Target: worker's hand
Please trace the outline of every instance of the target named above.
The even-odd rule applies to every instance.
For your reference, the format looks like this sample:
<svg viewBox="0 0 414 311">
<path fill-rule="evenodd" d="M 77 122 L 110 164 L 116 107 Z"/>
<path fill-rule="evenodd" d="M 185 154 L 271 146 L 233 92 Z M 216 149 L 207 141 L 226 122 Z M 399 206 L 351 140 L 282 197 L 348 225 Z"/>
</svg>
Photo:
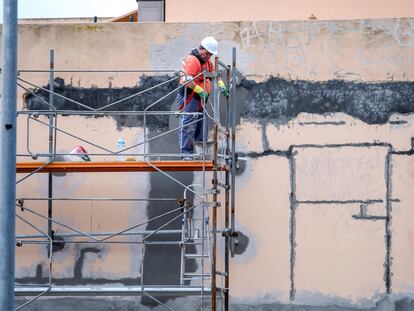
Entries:
<svg viewBox="0 0 414 311">
<path fill-rule="evenodd" d="M 208 98 L 208 93 L 204 91 L 204 89 L 197 85 L 194 89 L 194 92 L 197 93 L 204 102 L 207 102 Z"/>
<path fill-rule="evenodd" d="M 206 93 L 203 89 L 203 91 L 199 93 L 200 99 L 204 101 L 202 102 L 206 102 L 208 101 L 208 97 L 209 97 L 208 93 Z"/>
<path fill-rule="evenodd" d="M 226 97 L 230 94 L 229 93 L 228 89 L 222 80 L 219 80 L 218 83 L 219 88 L 221 93 L 223 93 L 221 94 Z"/>
</svg>

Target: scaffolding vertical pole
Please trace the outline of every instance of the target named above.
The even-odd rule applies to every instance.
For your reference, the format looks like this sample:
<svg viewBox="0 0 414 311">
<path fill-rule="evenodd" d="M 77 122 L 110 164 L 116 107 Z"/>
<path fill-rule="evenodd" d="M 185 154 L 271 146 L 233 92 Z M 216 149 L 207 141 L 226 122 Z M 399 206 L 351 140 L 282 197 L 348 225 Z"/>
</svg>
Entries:
<svg viewBox="0 0 414 311">
<path fill-rule="evenodd" d="M 53 199 L 52 201 L 53 193 L 53 174 L 49 172 L 48 177 L 48 199 L 49 197 L 48 204 L 48 235 L 53 238 L 52 218 L 53 216 Z M 50 69 L 49 88 L 50 92 L 49 93 L 49 102 L 50 106 L 48 110 L 53 111 L 54 103 L 54 98 L 53 94 L 54 90 L 54 51 L 53 48 L 50 52 Z M 52 155 L 53 151 L 53 143 L 54 145 L 53 136 L 53 129 L 54 115 L 49 114 L 49 140 L 48 138 L 49 146 L 49 161 L 54 161 L 54 155 Z M 48 255 L 49 257 L 50 252 L 49 250 Z"/>
<path fill-rule="evenodd" d="M 0 188 L 0 249 L 2 253 L 2 257 L 0 261 L 0 310 L 14 310 L 14 287 L 15 265 L 15 214 L 16 180 L 16 122 L 17 80 L 17 0 L 3 0 L 3 23 L 2 46 L 2 65 L 1 124 L 0 137 L 1 143 L 0 160 L 0 177 L 1 181 Z"/>
<path fill-rule="evenodd" d="M 213 171 L 213 181 L 212 179 L 213 187 L 212 186 L 213 194 L 213 199 L 212 222 L 212 232 L 213 236 L 212 243 L 212 260 L 211 277 L 212 283 L 211 287 L 212 297 L 212 311 L 217 311 L 217 286 L 216 282 L 217 260 L 217 204 L 217 156 L 218 146 L 217 142 L 218 132 L 217 124 L 214 125 L 213 138 L 214 150 L 213 159 L 215 167 Z"/>
<path fill-rule="evenodd" d="M 203 190 L 205 194 L 206 192 L 206 173 L 205 169 L 206 153 L 206 141 L 208 138 L 208 124 L 207 109 L 205 97 L 200 98 L 203 105 L 203 125 L 202 123 L 203 129 L 203 156 L 202 154 L 203 168 L 202 176 L 203 184 Z M 206 209 L 203 204 L 202 217 L 202 247 L 201 270 L 201 276 L 202 274 L 201 281 L 202 286 L 201 295 L 201 311 L 203 311 L 204 285 L 204 258 L 205 246 L 204 242 L 206 235 L 209 239 L 209 233 L 205 231 L 208 229 L 208 225 L 205 220 L 208 216 L 206 218 Z M 206 78 L 203 73 L 203 89 L 206 90 Z M 206 203 L 207 201 L 207 193 L 203 196 Z M 208 209 L 207 212 L 208 213 Z"/>
<path fill-rule="evenodd" d="M 236 135 L 235 131 L 236 125 L 236 84 L 237 80 L 236 73 L 236 48 L 234 47 L 232 51 L 232 76 L 231 99 L 231 109 L 232 121 L 231 128 L 232 126 L 231 133 L 231 140 L 232 144 L 231 149 L 231 234 L 233 238 L 235 234 L 235 187 L 236 165 L 236 156 L 235 147 L 236 149 L 235 143 Z M 235 252 L 235 248 L 234 239 L 232 238 L 230 248 L 231 246 L 231 256 L 234 257 Z"/>
<path fill-rule="evenodd" d="M 225 263 L 225 277 L 224 300 L 224 311 L 229 311 L 229 248 L 230 247 L 229 242 L 230 237 L 229 234 L 229 217 L 230 207 L 229 209 L 230 201 L 230 186 L 229 188 L 230 180 L 230 171 L 226 169 L 225 176 L 225 233 Z M 230 154 L 229 146 L 230 144 L 230 131 L 231 117 L 229 104 L 230 104 L 229 98 L 227 95 L 226 106 L 226 130 L 228 134 L 226 137 L 226 148 L 225 150 L 226 164 L 229 164 L 229 160 L 228 158 Z M 229 88 L 231 84 L 230 66 L 228 66 L 227 69 L 226 81 Z"/>
<path fill-rule="evenodd" d="M 218 86 L 219 68 L 219 64 L 218 57 L 215 57 L 215 75 L 213 81 L 213 109 L 214 109 L 213 113 L 214 123 L 217 124 L 220 122 L 220 116 L 219 97 Z"/>
<path fill-rule="evenodd" d="M 217 311 L 217 286 L 216 282 L 217 258 L 217 186 L 218 182 L 217 179 L 218 175 L 217 171 L 218 149 L 218 122 L 217 118 L 219 118 L 218 105 L 218 57 L 215 57 L 215 75 L 213 81 L 213 98 L 214 120 L 213 143 L 213 160 L 214 166 L 212 183 L 213 199 L 212 222 L 212 232 L 213 236 L 212 243 L 212 262 L 211 275 L 212 307 L 212 311 Z"/>
</svg>

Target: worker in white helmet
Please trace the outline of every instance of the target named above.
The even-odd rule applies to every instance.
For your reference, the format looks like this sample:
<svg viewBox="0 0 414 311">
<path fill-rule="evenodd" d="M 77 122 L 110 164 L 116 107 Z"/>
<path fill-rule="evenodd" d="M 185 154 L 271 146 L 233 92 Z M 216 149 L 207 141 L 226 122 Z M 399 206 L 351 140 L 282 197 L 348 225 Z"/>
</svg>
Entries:
<svg viewBox="0 0 414 311">
<path fill-rule="evenodd" d="M 210 78 L 204 79 L 203 75 L 198 76 L 202 71 L 215 72 L 214 66 L 210 59 L 212 55 L 217 55 L 218 51 L 218 44 L 215 38 L 210 36 L 203 39 L 197 49 L 193 49 L 190 54 L 182 60 L 184 75 L 179 83 L 186 84 L 186 92 L 183 86 L 177 96 L 177 100 L 180 111 L 189 112 L 202 112 L 203 108 L 203 103 L 207 102 L 210 92 Z M 180 118 L 180 126 L 179 135 L 180 149 L 182 154 L 193 154 L 193 141 L 203 141 L 203 135 L 207 140 L 207 131 L 203 134 L 203 118 L 199 117 L 196 123 L 193 115 L 182 115 Z M 228 96 L 228 90 L 223 81 L 219 79 L 219 87 L 221 92 L 224 96 Z M 185 99 L 184 94 L 187 94 Z M 187 81 L 192 80 L 191 83 Z"/>
</svg>

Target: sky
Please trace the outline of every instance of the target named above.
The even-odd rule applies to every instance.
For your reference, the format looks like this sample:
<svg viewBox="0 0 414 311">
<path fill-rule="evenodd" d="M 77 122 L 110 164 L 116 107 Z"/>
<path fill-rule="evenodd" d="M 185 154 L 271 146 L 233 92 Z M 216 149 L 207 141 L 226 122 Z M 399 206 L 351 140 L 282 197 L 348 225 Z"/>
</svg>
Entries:
<svg viewBox="0 0 414 311">
<path fill-rule="evenodd" d="M 18 18 L 43 18 L 66 17 L 91 17 L 95 16 L 102 17 L 113 17 L 122 15 L 138 8 L 136 0 L 18 0 Z M 0 19 L 3 20 L 3 0 L 0 0 Z"/>
</svg>

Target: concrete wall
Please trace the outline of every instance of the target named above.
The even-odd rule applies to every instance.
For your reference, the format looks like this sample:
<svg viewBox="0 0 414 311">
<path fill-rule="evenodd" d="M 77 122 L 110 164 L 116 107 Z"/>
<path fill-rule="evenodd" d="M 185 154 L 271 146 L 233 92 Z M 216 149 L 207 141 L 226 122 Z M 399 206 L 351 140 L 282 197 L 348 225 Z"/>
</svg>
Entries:
<svg viewBox="0 0 414 311">
<path fill-rule="evenodd" d="M 366 0 L 362 1 L 354 0 L 293 0 L 289 1 L 277 0 L 258 0 L 254 1 L 248 0 L 228 0 L 224 1 L 214 0 L 199 3 L 195 6 L 193 1 L 189 0 L 166 0 L 166 22 L 200 22 L 223 21 L 235 21 L 244 20 L 249 21 L 272 20 L 307 20 L 312 14 L 321 20 L 344 19 L 392 18 L 399 17 L 412 17 L 414 9 L 414 4 L 411 0 L 384 1 Z"/>
<path fill-rule="evenodd" d="M 241 234 L 236 256 L 231 261 L 231 293 L 233 310 L 285 310 L 290 307 L 296 310 L 412 310 L 414 290 L 413 197 L 414 71 L 414 21 L 410 19 L 374 19 L 368 20 L 330 21 L 196 23 L 180 24 L 21 25 L 19 29 L 19 69 L 48 69 L 49 49 L 55 49 L 57 69 L 111 69 L 116 68 L 179 69 L 181 59 L 207 34 L 215 36 L 220 42 L 220 55 L 225 63 L 231 63 L 231 47 L 237 47 L 239 69 L 237 147 L 245 161 L 241 162 L 237 177 L 237 227 Z M 139 245 L 117 245 L 67 244 L 53 255 L 53 279 L 56 284 L 82 285 L 117 284 L 139 284 L 141 278 L 150 284 L 171 284 L 178 280 L 178 250 L 169 248 L 143 250 Z M 181 196 L 183 191 L 155 174 L 122 173 L 118 176 L 102 173 L 97 175 L 75 174 L 54 178 L 56 196 L 89 196 L 138 197 Z M 55 208 L 55 218 L 84 231 L 111 231 L 130 226 L 173 207 L 157 203 L 116 205 L 96 202 L 58 202 Z M 168 77 L 151 78 L 133 73 L 60 73 L 56 86 L 59 92 L 96 108 Z M 59 127 L 100 145 L 114 149 L 118 138 L 126 138 L 127 146 L 143 139 L 142 121 L 137 118 L 94 118 L 67 116 L 59 119 Z M 48 273 L 47 247 L 26 245 L 17 249 L 17 281 L 21 283 L 45 282 Z M 137 307 L 139 300 L 56 300 L 50 299 L 30 305 L 33 310 L 70 310 L 75 302 L 79 308 L 106 310 Z M 39 174 L 18 184 L 18 197 L 47 196 L 47 177 Z M 29 148 L 35 153 L 47 150 L 47 128 L 32 123 Z M 178 152 L 176 133 L 150 145 L 151 151 Z M 153 136 L 177 125 L 177 119 L 151 121 L 148 129 Z M 198 299 L 164 299 L 172 308 L 193 310 L 198 308 Z M 157 96 L 168 91 L 168 88 L 124 105 L 120 109 L 135 110 L 147 105 Z M 18 152 L 26 153 L 26 119 L 19 117 Z M 26 90 L 19 89 L 19 108 L 38 109 L 39 101 L 32 96 L 21 97 Z M 42 86 L 48 85 L 48 74 L 21 73 L 21 78 Z M 57 150 L 70 150 L 80 142 L 61 134 Z M 188 173 L 175 175 L 186 185 L 196 181 L 200 175 Z M 47 223 L 25 211 L 17 213 L 45 229 Z M 47 213 L 45 202 L 31 202 L 28 206 L 42 214 Z M 36 233 L 33 229 L 18 220 L 18 233 Z M 176 109 L 171 99 L 162 103 L 164 108 Z M 90 153 L 99 153 L 97 146 L 85 145 Z M 140 263 L 145 265 L 146 272 L 141 276 Z M 57 107 L 65 107 L 65 102 L 56 101 Z M 360 220 L 361 204 L 366 212 Z M 68 232 L 64 228 L 57 226 L 57 232 Z M 38 90 L 38 96 L 48 97 Z M 175 222 L 170 228 L 180 227 Z"/>
</svg>

